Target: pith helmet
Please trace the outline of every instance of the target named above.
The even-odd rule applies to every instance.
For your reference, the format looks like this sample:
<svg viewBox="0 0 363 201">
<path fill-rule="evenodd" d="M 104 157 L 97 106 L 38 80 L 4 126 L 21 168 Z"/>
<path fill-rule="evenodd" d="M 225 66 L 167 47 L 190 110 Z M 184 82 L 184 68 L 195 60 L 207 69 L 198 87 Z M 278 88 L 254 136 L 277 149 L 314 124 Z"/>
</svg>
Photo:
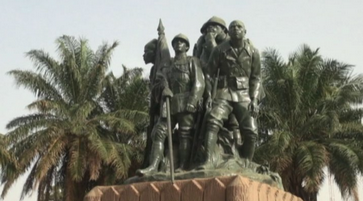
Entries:
<svg viewBox="0 0 363 201">
<path fill-rule="evenodd" d="M 173 45 L 176 39 L 180 39 L 186 42 L 186 44 L 188 48 L 186 49 L 189 49 L 190 45 L 188 37 L 183 34 L 179 33 L 181 34 L 176 35 L 173 39 L 171 43 L 173 44 L 171 45 Z"/>
<path fill-rule="evenodd" d="M 205 22 L 201 28 L 201 33 L 205 33 L 205 32 L 207 28 L 210 24 L 216 24 L 221 26 L 221 27 L 225 30 L 223 31 L 227 33 L 227 29 L 226 24 L 224 20 L 216 16 L 214 16 L 211 18 L 206 22 Z"/>
</svg>

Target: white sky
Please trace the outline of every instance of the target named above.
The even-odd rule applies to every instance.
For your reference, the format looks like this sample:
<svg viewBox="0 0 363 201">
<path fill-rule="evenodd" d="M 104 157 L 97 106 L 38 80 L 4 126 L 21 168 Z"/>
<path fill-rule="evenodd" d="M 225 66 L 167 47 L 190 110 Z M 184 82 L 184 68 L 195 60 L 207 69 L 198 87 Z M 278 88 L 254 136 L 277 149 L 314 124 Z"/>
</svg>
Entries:
<svg viewBox="0 0 363 201">
<path fill-rule="evenodd" d="M 147 1 L 135 0 L 131 1 L 121 0 L 72 0 L 52 1 L 0 0 L 0 39 L 0 93 L 2 97 L 0 101 L 0 133 L 6 133 L 5 125 L 13 118 L 23 115 L 27 113 L 26 107 L 35 97 L 24 89 L 16 89 L 13 78 L 6 74 L 9 70 L 18 69 L 24 70 L 33 68 L 29 59 L 25 57 L 25 52 L 34 49 L 42 49 L 54 56 L 56 48 L 55 39 L 64 34 L 88 39 L 94 50 L 103 42 L 111 43 L 116 40 L 121 43 L 114 53 L 110 69 L 117 75 L 121 74 L 121 64 L 131 67 L 145 67 L 145 72 L 149 72 L 150 66 L 145 66 L 142 59 L 144 45 L 153 38 L 157 37 L 157 26 L 160 17 L 163 21 L 168 42 L 178 33 L 183 33 L 188 36 L 191 44 L 195 43 L 200 34 L 199 30 L 203 23 L 214 15 L 221 17 L 225 20 L 228 26 L 229 22 L 236 19 L 242 20 L 247 28 L 247 37 L 251 39 L 256 47 L 261 51 L 269 47 L 277 49 L 285 58 L 305 42 L 313 48 L 320 48 L 320 53 L 327 58 L 334 58 L 347 63 L 355 65 L 355 73 L 363 73 L 363 0 L 322 0 L 318 1 L 308 0 L 269 0 L 261 1 L 231 0 L 227 1 L 205 0 L 185 0 L 181 1 L 159 0 Z M 338 189 L 331 189 L 325 184 L 319 196 L 319 201 L 330 200 L 329 192 L 333 192 L 334 201 L 341 201 Z M 4 201 L 15 201 L 19 199 L 22 184 L 25 180 L 20 178 L 18 184 L 12 188 Z M 34 196 L 23 200 L 28 201 L 36 200 Z M 359 196 L 363 199 L 362 189 Z"/>
</svg>

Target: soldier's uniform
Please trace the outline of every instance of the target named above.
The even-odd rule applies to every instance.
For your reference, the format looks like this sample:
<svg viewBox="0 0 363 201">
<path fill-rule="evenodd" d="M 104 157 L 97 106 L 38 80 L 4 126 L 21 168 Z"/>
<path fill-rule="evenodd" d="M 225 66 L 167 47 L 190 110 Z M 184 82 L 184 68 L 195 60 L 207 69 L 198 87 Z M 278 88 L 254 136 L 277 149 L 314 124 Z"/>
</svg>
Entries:
<svg viewBox="0 0 363 201">
<path fill-rule="evenodd" d="M 213 77 L 219 68 L 219 76 L 216 94 L 213 102 L 212 109 L 208 117 L 207 122 L 206 140 L 207 160 L 206 164 L 211 161 L 210 155 L 215 145 L 219 129 L 223 126 L 223 122 L 227 120 L 229 115 L 233 112 L 238 122 L 240 131 L 243 136 L 244 141 L 240 151 L 242 158 L 252 159 L 254 152 L 254 148 L 257 135 L 257 125 L 254 118 L 253 118 L 248 110 L 251 99 L 257 100 L 260 83 L 260 70 L 261 66 L 260 61 L 260 56 L 258 50 L 254 48 L 247 38 L 243 40 L 244 45 L 242 49 L 238 51 L 231 46 L 230 41 L 225 42 L 215 48 L 208 63 L 208 70 L 207 75 Z"/>
<path fill-rule="evenodd" d="M 225 33 L 227 33 L 227 27 L 225 21 L 219 17 L 213 16 L 208 21 L 204 23 L 200 30 L 202 34 L 198 40 L 194 47 L 193 55 L 199 58 L 204 69 L 204 71 L 207 71 L 208 66 L 207 65 L 208 61 L 213 50 L 216 46 L 229 40 L 229 38 L 228 34 L 226 34 L 226 37 L 222 40 L 218 41 L 214 40 L 206 40 L 205 37 L 206 31 L 209 25 L 213 24 L 217 24 L 218 25 L 223 29 Z M 233 135 L 234 141 L 235 144 L 239 144 L 241 140 L 241 135 L 239 130 L 238 123 L 234 115 L 231 113 L 227 121 L 224 122 L 224 128 L 219 132 L 222 132 L 224 136 L 227 136 L 231 134 L 228 132 L 232 132 L 231 135 Z"/>
<path fill-rule="evenodd" d="M 205 86 L 204 77 L 200 64 L 199 59 L 194 57 L 184 57 L 180 59 L 177 58 L 171 59 L 170 65 L 161 69 L 157 79 L 162 80 L 166 89 L 170 89 L 172 91 L 173 95 L 170 102 L 170 108 L 171 124 L 172 130 L 178 123 L 179 149 L 179 156 L 180 168 L 184 169 L 190 154 L 191 148 L 192 133 L 191 132 L 195 122 L 196 112 L 191 112 L 186 110 L 187 106 L 190 105 L 196 108 L 202 99 Z M 137 174 L 142 175 L 148 173 L 157 171 L 158 165 L 163 156 L 164 146 L 164 141 L 168 135 L 167 130 L 167 124 L 166 115 L 162 115 L 154 127 L 151 135 L 153 142 L 150 159 L 150 167 L 142 170 L 138 170 Z M 172 45 L 175 39 L 183 39 L 189 47 L 189 42 L 186 36 L 180 34 L 173 38 Z"/>
<path fill-rule="evenodd" d="M 171 99 L 170 109 L 171 117 L 171 126 L 173 129 L 177 123 L 178 125 L 178 132 L 182 144 L 188 143 L 186 141 L 191 141 L 191 130 L 194 126 L 196 113 L 187 112 L 186 109 L 187 104 L 191 104 L 197 108 L 202 98 L 204 90 L 204 77 L 201 69 L 200 64 L 198 59 L 194 57 L 188 57 L 182 60 L 178 60 L 172 59 L 171 66 L 164 70 L 167 81 L 169 87 L 173 93 L 173 97 Z M 163 141 L 167 136 L 167 130 L 165 117 L 160 119 L 156 126 L 157 128 L 153 131 L 152 138 L 155 141 Z M 189 144 L 184 146 L 190 146 L 190 142 Z"/>
</svg>

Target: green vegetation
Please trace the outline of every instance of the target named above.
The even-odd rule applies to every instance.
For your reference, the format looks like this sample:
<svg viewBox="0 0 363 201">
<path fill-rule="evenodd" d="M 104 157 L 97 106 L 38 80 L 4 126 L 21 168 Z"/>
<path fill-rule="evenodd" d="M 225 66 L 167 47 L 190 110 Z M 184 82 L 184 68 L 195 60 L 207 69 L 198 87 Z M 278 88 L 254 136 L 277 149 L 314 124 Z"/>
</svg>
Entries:
<svg viewBox="0 0 363 201">
<path fill-rule="evenodd" d="M 15 78 L 17 84 L 33 92 L 37 99 L 28 105 L 31 114 L 13 119 L 6 125 L 9 130 L 6 136 L 0 135 L 0 149 L 1 181 L 4 187 L 2 197 L 20 176 L 30 171 L 22 192 L 22 198 L 34 190 L 38 190 L 38 201 L 53 200 L 63 200 L 67 201 L 82 200 L 85 194 L 94 186 L 116 184 L 131 176 L 141 165 L 145 140 L 145 129 L 148 123 L 149 81 L 142 78 L 142 68 L 128 69 L 123 66 L 123 74 L 119 77 L 107 72 L 113 51 L 117 46 L 117 42 L 101 45 L 95 53 L 90 49 L 86 40 L 63 36 L 56 40 L 59 61 L 40 50 L 29 51 L 27 55 L 34 63 L 35 71 L 14 70 L 8 73 Z M 269 162 L 272 171 L 280 173 L 286 190 L 308 201 L 315 201 L 325 176 L 325 167 L 328 174 L 332 174 L 344 197 L 352 197 L 358 201 L 357 186 L 357 176 L 362 175 L 363 169 L 363 127 L 361 121 L 363 113 L 361 106 L 363 99 L 363 75 L 352 75 L 352 66 L 333 59 L 323 59 L 318 50 L 313 50 L 305 45 L 290 56 L 286 63 L 275 50 L 268 50 L 263 53 L 263 79 L 266 96 L 262 103 L 260 121 L 260 142 L 254 159 L 260 163 Z"/>
<path fill-rule="evenodd" d="M 272 170 L 278 172 L 282 177 L 284 186 L 286 190 L 302 198 L 306 201 L 314 201 L 325 177 L 324 168 L 327 167 L 328 173 L 333 175 L 336 183 L 344 197 L 352 196 L 357 200 L 358 196 L 357 189 L 357 176 L 363 173 L 363 127 L 361 121 L 363 111 L 360 105 L 363 100 L 363 75 L 352 76 L 352 66 L 333 59 L 323 59 L 318 50 L 313 50 L 304 44 L 299 50 L 295 52 L 289 57 L 288 62 L 284 62 L 276 50 L 268 50 L 263 53 L 263 80 L 266 93 L 266 97 L 262 103 L 260 123 L 261 135 L 261 143 L 254 159 L 260 162 L 267 161 L 271 166 Z"/>
<path fill-rule="evenodd" d="M 8 73 L 15 78 L 17 84 L 33 92 L 37 99 L 28 105 L 29 109 L 35 111 L 31 114 L 13 119 L 6 126 L 10 130 L 6 137 L 9 152 L 15 156 L 13 163 L 3 164 L 1 179 L 4 186 L 3 197 L 16 179 L 30 169 L 30 173 L 22 190 L 22 198 L 36 188 L 38 192 L 38 201 L 48 200 L 59 188 L 63 189 L 65 201 L 83 200 L 84 195 L 94 186 L 114 183 L 127 177 L 131 166 L 139 161 L 142 147 L 141 138 L 141 132 L 147 121 L 147 102 L 139 97 L 147 97 L 148 91 L 148 82 L 142 79 L 140 69 L 130 70 L 124 68 L 124 73 L 120 78 L 116 78 L 111 74 L 105 75 L 110 63 L 112 53 L 119 43 L 103 44 L 95 53 L 90 49 L 86 40 L 81 39 L 77 40 L 68 36 L 63 36 L 57 39 L 58 51 L 60 61 L 55 60 L 42 50 L 30 50 L 26 55 L 34 62 L 35 71 L 26 71 L 14 70 Z"/>
</svg>

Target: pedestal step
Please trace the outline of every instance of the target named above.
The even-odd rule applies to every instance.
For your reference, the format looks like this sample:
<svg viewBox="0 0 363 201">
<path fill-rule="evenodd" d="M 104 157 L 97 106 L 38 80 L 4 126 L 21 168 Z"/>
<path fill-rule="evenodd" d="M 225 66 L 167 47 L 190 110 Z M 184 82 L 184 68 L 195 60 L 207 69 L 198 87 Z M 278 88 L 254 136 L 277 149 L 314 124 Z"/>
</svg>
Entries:
<svg viewBox="0 0 363 201">
<path fill-rule="evenodd" d="M 199 178 L 187 180 L 178 180 L 173 184 L 169 181 L 150 182 L 136 183 L 127 185 L 113 186 L 104 186 L 96 187 L 93 189 L 85 196 L 84 201 L 302 201 L 302 199 L 282 190 L 263 183 L 258 182 L 238 175 L 239 176 L 231 176 L 199 179 Z"/>
</svg>

